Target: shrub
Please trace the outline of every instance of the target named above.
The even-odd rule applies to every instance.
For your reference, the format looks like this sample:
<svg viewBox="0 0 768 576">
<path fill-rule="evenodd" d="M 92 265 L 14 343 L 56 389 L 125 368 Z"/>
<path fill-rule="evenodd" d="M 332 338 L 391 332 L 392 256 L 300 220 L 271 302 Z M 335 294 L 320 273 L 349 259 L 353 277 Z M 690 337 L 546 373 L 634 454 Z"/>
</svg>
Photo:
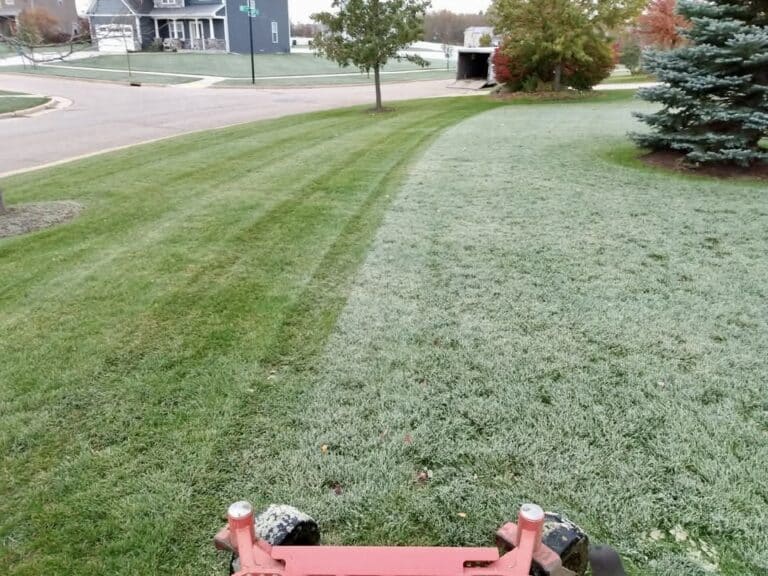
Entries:
<svg viewBox="0 0 768 576">
<path fill-rule="evenodd" d="M 496 79 L 499 83 L 507 85 L 510 89 L 515 90 L 520 89 L 522 81 L 528 73 L 524 66 L 522 66 L 520 61 L 514 58 L 507 53 L 504 44 L 496 49 L 492 57 Z"/>
<path fill-rule="evenodd" d="M 80 17 L 78 19 L 78 30 L 77 34 L 80 41 L 89 43 L 92 41 L 91 34 L 90 22 L 88 18 Z"/>
<path fill-rule="evenodd" d="M 45 43 L 54 43 L 62 41 L 62 33 L 58 26 L 58 22 L 51 12 L 45 8 L 41 7 L 36 7 L 23 9 L 18 17 L 18 27 L 17 36 L 22 43 L 29 45 L 37 45 Z"/>
<path fill-rule="evenodd" d="M 639 74 L 642 70 L 641 62 L 642 58 L 642 49 L 636 35 L 632 34 L 627 34 L 619 40 L 617 50 L 619 55 L 618 62 L 626 67 L 633 74 Z"/>
<path fill-rule="evenodd" d="M 612 47 L 601 41 L 594 41 L 588 47 L 590 58 L 588 61 L 582 61 L 575 64 L 566 63 L 563 78 L 564 84 L 578 90 L 588 90 L 609 76 L 615 66 L 618 55 Z"/>
<path fill-rule="evenodd" d="M 163 44 L 163 40 L 160 38 L 155 38 L 152 42 L 146 49 L 147 52 L 162 52 L 164 48 Z"/>
<path fill-rule="evenodd" d="M 487 33 L 482 35 L 479 39 L 479 46 L 482 47 L 490 47 L 492 44 L 492 38 L 490 34 Z"/>
</svg>

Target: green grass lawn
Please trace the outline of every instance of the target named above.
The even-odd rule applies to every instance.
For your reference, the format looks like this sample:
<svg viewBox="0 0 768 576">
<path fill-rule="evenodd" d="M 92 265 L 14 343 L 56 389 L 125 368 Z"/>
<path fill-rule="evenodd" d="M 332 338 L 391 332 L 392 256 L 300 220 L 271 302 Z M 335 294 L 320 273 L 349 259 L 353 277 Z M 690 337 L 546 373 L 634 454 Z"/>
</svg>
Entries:
<svg viewBox="0 0 768 576">
<path fill-rule="evenodd" d="M 135 71 L 210 75 L 237 78 L 249 78 L 251 74 L 250 55 L 225 54 L 157 53 L 140 53 L 131 55 L 131 66 Z M 308 54 L 260 54 L 255 57 L 255 66 L 256 76 L 281 76 L 327 74 L 354 72 L 353 68 L 341 68 L 334 62 Z M 68 61 L 66 66 L 80 66 L 100 68 L 125 69 L 127 60 L 124 55 L 104 55 L 84 60 Z M 407 61 L 401 62 L 392 61 L 385 67 L 385 71 L 406 70 L 416 70 L 417 66 Z"/>
<path fill-rule="evenodd" d="M 286 87 L 295 86 L 310 87 L 314 86 L 362 84 L 373 84 L 373 77 L 365 74 L 356 74 L 349 76 L 327 76 L 315 78 L 281 78 L 266 80 L 256 80 L 255 87 Z M 383 74 L 381 78 L 383 83 L 451 79 L 455 78 L 456 74 L 455 70 L 448 71 L 443 68 L 431 70 L 392 74 Z M 246 87 L 251 85 L 251 78 L 242 78 L 219 82 L 216 86 L 223 87 L 229 86 Z"/>
<path fill-rule="evenodd" d="M 656 82 L 656 78 L 651 75 L 647 74 L 635 74 L 637 75 L 619 76 L 612 76 L 601 82 L 603 84 L 614 84 L 633 83 L 652 82 Z"/>
<path fill-rule="evenodd" d="M 20 111 L 38 106 L 46 103 L 50 101 L 50 99 L 46 97 L 23 97 L 5 96 L 0 98 L 0 114 Z"/>
<path fill-rule="evenodd" d="M 199 78 L 174 76 L 141 74 L 139 71 L 130 75 L 126 72 L 116 72 L 96 70 L 76 70 L 54 66 L 41 66 L 36 68 L 17 66 L 3 67 L 1 71 L 52 76 L 58 76 L 68 78 L 79 78 L 120 82 L 132 81 L 150 84 L 182 84 L 197 80 Z M 67 64 L 72 64 L 80 61 L 74 61 Z"/>
<path fill-rule="evenodd" d="M 0 333 L 6 334 L 0 370 L 0 574 L 226 574 L 225 561 L 209 545 L 228 503 L 241 498 L 295 503 L 320 519 L 327 542 L 488 545 L 498 524 L 513 517 L 521 500 L 565 512 L 601 541 L 617 546 L 636 576 L 705 575 L 713 566 L 726 576 L 762 575 L 768 566 L 761 530 L 765 522 L 768 414 L 765 398 L 768 341 L 765 184 L 682 178 L 613 161 L 612 152 L 625 149 L 632 111 L 646 105 L 616 93 L 604 102 L 504 106 L 485 98 L 460 98 L 397 104 L 398 112 L 374 117 L 353 109 L 307 115 L 183 137 L 1 181 L 8 203 L 73 198 L 87 207 L 72 224 L 0 242 Z M 428 469 L 432 479 L 418 483 L 417 474 Z"/>
</svg>

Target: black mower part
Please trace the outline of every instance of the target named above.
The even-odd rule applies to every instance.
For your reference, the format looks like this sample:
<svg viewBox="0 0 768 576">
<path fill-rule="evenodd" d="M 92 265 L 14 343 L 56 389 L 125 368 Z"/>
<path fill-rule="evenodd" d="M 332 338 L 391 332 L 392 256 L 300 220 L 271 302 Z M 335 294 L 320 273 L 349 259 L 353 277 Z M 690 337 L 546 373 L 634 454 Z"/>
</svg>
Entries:
<svg viewBox="0 0 768 576">
<path fill-rule="evenodd" d="M 254 520 L 256 537 L 274 546 L 307 546 L 320 544 L 320 531 L 317 523 L 312 517 L 291 506 L 273 504 L 255 516 Z M 240 563 L 237 554 L 233 554 L 230 563 L 230 574 L 235 574 L 240 568 Z"/>
<path fill-rule="evenodd" d="M 582 529 L 562 515 L 548 512 L 545 515 L 545 521 L 542 536 L 542 542 L 560 556 L 563 566 L 579 575 L 585 574 L 588 565 L 589 541 L 587 536 Z"/>
<path fill-rule="evenodd" d="M 593 576 L 626 576 L 621 560 L 617 552 L 611 548 L 606 546 L 595 546 L 589 550 L 589 560 Z"/>
<path fill-rule="evenodd" d="M 320 540 L 320 533 L 319 528 L 315 520 L 306 514 L 293 507 L 286 505 L 271 505 L 255 517 L 255 532 L 257 537 L 271 545 L 280 546 L 300 546 L 317 545 Z"/>
</svg>

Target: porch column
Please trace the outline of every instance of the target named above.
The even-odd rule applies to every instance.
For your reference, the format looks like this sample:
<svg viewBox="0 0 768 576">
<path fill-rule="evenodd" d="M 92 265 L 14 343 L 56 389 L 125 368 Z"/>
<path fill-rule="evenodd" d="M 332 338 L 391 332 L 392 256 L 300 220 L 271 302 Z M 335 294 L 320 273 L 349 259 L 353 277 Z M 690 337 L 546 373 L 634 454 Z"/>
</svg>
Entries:
<svg viewBox="0 0 768 576">
<path fill-rule="evenodd" d="M 215 39 L 214 24 L 214 22 L 212 18 L 209 18 L 208 20 L 210 28 L 210 39 Z"/>
<path fill-rule="evenodd" d="M 199 35 L 200 30 L 199 23 L 198 19 L 195 17 L 193 27 L 194 25 L 194 34 L 189 35 L 192 37 Z M 198 38 L 199 44 L 199 50 L 205 50 L 204 41 L 204 33 Z"/>
<path fill-rule="evenodd" d="M 155 34 L 155 38 L 158 39 L 160 38 L 159 31 L 159 27 L 158 20 L 156 19 L 154 19 Z"/>
</svg>

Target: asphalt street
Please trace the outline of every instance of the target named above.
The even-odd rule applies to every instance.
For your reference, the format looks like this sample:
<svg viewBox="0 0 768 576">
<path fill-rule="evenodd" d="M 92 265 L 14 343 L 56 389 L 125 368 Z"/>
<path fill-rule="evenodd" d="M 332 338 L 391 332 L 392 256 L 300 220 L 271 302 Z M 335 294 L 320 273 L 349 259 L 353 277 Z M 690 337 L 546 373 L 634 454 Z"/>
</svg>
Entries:
<svg viewBox="0 0 768 576">
<path fill-rule="evenodd" d="M 0 177 L 104 151 L 189 132 L 305 112 L 371 103 L 374 96 L 372 86 L 337 86 L 317 88 L 253 89 L 222 89 L 176 86 L 152 86 L 132 87 L 125 85 L 17 75 L 0 73 L 0 89 L 60 97 L 71 102 L 70 106 L 27 117 L 0 118 Z M 446 80 L 403 83 L 387 83 L 382 86 L 384 101 L 458 95 L 463 92 L 449 88 Z"/>
</svg>

